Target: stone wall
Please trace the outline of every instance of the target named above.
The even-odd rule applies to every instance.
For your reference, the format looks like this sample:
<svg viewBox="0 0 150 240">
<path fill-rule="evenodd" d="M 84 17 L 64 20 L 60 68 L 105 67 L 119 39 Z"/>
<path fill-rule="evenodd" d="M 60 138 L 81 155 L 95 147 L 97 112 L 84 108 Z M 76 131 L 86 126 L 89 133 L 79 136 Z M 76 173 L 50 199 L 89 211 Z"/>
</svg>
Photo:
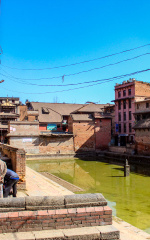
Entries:
<svg viewBox="0 0 150 240">
<path fill-rule="evenodd" d="M 44 154 L 42 153 L 49 154 L 70 154 L 74 153 L 73 138 L 73 136 L 69 135 L 65 134 L 67 135 L 61 136 L 56 136 L 50 137 L 46 136 L 44 137 L 40 136 L 39 143 L 39 153 Z"/>
<path fill-rule="evenodd" d="M 112 224 L 112 210 L 108 207 L 105 199 L 102 194 L 85 194 L 69 195 L 58 197 L 52 197 L 48 196 L 42 197 L 32 197 L 5 199 L 0 199 L 0 233 L 12 232 L 16 232 L 45 230 L 56 229 L 77 228 L 91 226 L 104 226 Z"/>
<path fill-rule="evenodd" d="M 1 146 L 3 155 L 7 155 L 7 157 L 11 159 L 12 168 L 19 176 L 18 189 L 26 189 L 26 185 L 25 176 L 26 171 L 25 169 L 26 165 L 25 161 L 26 161 L 25 155 L 25 151 L 22 149 L 15 148 L 5 144 L 2 144 Z"/>
<path fill-rule="evenodd" d="M 35 153 L 33 154 L 39 153 L 39 123 L 37 122 L 26 122 L 28 121 L 21 122 L 17 121 L 15 122 L 11 121 L 9 125 L 9 134 L 7 135 L 9 139 L 9 143 L 12 147 L 16 148 L 20 148 L 24 149 L 27 153 Z"/>
<path fill-rule="evenodd" d="M 136 149 L 137 152 L 140 156 L 140 154 L 143 155 L 150 155 L 150 133 L 149 129 L 136 129 L 135 133 Z"/>
</svg>

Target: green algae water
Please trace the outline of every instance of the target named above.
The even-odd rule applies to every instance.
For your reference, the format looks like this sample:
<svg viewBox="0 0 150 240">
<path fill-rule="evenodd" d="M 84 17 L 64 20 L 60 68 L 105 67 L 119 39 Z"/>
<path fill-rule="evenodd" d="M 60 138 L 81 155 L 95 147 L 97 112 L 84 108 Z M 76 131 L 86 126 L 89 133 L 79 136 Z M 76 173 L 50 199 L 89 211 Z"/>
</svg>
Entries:
<svg viewBox="0 0 150 240">
<path fill-rule="evenodd" d="M 51 160 L 41 160 L 27 161 L 27 165 L 33 169 L 38 172 L 48 172 L 65 180 L 85 190 L 83 193 L 102 193 L 107 200 L 109 205 L 112 209 L 114 215 L 135 226 L 149 233 L 150 233 L 150 169 L 141 167 L 131 166 L 131 172 L 129 177 L 124 177 L 124 172 L 122 166 L 114 165 L 109 163 L 96 161 L 86 161 L 78 159 L 74 160 L 68 159 L 70 160 L 56 160 L 49 159 Z"/>
</svg>

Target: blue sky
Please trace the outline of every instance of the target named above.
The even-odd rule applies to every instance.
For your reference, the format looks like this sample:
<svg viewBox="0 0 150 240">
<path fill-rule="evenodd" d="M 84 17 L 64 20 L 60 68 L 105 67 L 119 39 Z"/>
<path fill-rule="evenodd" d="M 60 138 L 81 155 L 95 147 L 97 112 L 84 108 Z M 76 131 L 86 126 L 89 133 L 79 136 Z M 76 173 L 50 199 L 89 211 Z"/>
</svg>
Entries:
<svg viewBox="0 0 150 240">
<path fill-rule="evenodd" d="M 106 58 L 66 67 L 56 68 L 54 67 L 68 65 L 98 58 L 115 53 L 145 45 L 150 44 L 150 13 L 149 15 L 150 4 L 150 0 L 125 0 L 70 0 L 28 0 L 24 1 L 16 0 L 1 0 L 0 30 L 0 42 L 3 52 L 1 55 L 0 78 L 5 80 L 0 86 L 0 96 L 19 97 L 23 104 L 27 98 L 29 101 L 53 102 L 82 103 L 89 101 L 100 103 L 107 103 L 114 99 L 114 85 L 130 78 L 128 77 L 108 82 L 101 81 L 101 84 L 93 85 L 94 83 L 65 86 L 64 85 L 80 83 L 106 79 L 150 68 L 149 64 L 150 60 L 150 45 L 131 51 Z M 129 76 L 141 81 L 150 82 L 150 71 L 135 75 Z M 120 62 L 122 63 L 102 68 L 99 67 Z M 39 86 L 37 85 L 62 85 L 64 86 Z M 124 60 L 140 56 L 135 59 L 124 61 Z M 94 68 L 101 68 L 93 71 L 87 71 Z M 66 75 L 82 72 L 82 73 L 69 76 Z M 78 89 L 73 88 L 85 87 Z M 64 76 L 64 81 L 61 77 Z"/>
</svg>

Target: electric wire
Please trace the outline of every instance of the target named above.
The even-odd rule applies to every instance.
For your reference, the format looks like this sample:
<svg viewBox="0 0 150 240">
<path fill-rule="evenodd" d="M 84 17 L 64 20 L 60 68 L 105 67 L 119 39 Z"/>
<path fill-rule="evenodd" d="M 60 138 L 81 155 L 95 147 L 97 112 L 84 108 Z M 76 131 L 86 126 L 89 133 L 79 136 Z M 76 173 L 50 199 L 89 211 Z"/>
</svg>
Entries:
<svg viewBox="0 0 150 240">
<path fill-rule="evenodd" d="M 134 57 L 122 60 L 118 62 L 112 63 L 105 65 L 103 65 L 103 66 L 90 69 L 81 71 L 79 72 L 68 74 L 63 75 L 66 77 L 78 75 L 84 73 L 90 72 L 92 71 L 101 69 L 107 67 L 117 65 L 121 63 L 137 59 L 138 58 L 145 56 L 150 54 L 150 53 L 145 53 Z M 22 80 L 38 81 L 44 80 L 48 80 L 62 78 L 62 74 L 61 76 L 56 76 L 48 78 L 39 78 L 35 79 L 37 78 L 32 79 L 28 78 L 27 79 L 25 78 L 14 77 L 14 76 L 9 74 L 10 76 L 11 77 L 15 79 Z M 46 86 L 65 86 L 63 85 L 48 85 L 42 84 L 42 85 L 30 83 L 26 85 L 30 85 L 43 86 L 41 87 Z M 3 76 L 8 77 L 7 75 L 3 75 Z M 5 70 L 2 71 L 6 72 L 8 74 Z"/>
<path fill-rule="evenodd" d="M 147 44 L 133 48 L 121 51 L 122 52 L 119 52 L 111 54 L 97 58 L 83 61 L 69 64 L 64 65 L 60 66 L 57 66 L 49 68 L 50 67 L 46 68 L 36 68 L 38 69 L 32 68 L 26 68 L 28 69 L 23 68 L 19 68 L 11 67 L 6 65 L 0 64 L 3 66 L 7 68 L 19 70 L 28 71 L 34 71 L 49 70 L 54 69 L 63 68 L 71 66 L 73 66 L 77 65 L 91 62 L 96 61 L 98 60 L 107 58 L 121 54 L 132 51 L 142 48 L 147 47 L 145 46 L 150 46 L 150 42 L 149 44 Z"/>
<path fill-rule="evenodd" d="M 122 79 L 122 78 L 131 76 L 145 72 L 146 72 L 150 71 L 150 69 L 144 69 L 146 70 L 142 70 L 131 73 L 118 76 L 113 77 L 111 78 L 100 80 L 91 81 L 90 83 L 94 82 L 98 82 L 97 83 L 88 85 L 87 86 L 83 86 L 69 89 L 60 90 L 48 92 L 41 93 L 43 92 L 35 93 L 28 93 L 16 91 L 7 89 L 3 87 L 0 87 L 8 91 L 17 92 L 17 93 L 26 94 L 33 94 L 31 95 L 40 94 L 40 95 L 43 94 L 56 93 L 65 92 L 69 91 L 76 90 L 84 88 L 90 87 L 101 84 L 109 82 L 120 79 Z"/>
</svg>

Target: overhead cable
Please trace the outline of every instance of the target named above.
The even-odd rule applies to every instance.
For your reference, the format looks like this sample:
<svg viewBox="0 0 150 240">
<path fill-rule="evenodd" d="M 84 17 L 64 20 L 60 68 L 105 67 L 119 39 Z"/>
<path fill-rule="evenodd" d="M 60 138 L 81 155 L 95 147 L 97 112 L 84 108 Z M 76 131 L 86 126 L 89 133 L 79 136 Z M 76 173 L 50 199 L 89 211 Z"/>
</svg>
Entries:
<svg viewBox="0 0 150 240">
<path fill-rule="evenodd" d="M 145 72 L 150 71 L 150 69 L 144 69 L 146 70 L 142 70 L 131 73 L 118 76 L 116 76 L 111 78 L 100 80 L 91 81 L 90 83 L 94 82 L 98 82 L 97 83 L 88 85 L 87 86 L 83 86 L 69 89 L 61 90 L 54 91 L 41 93 L 42 92 L 36 93 L 28 93 L 16 91 L 11 90 L 13 89 L 10 90 L 3 87 L 0 87 L 8 91 L 15 92 L 23 94 L 31 94 L 33 95 L 38 94 L 42 95 L 40 94 L 45 94 L 56 93 L 65 92 L 69 91 L 76 90 L 84 88 L 90 87 L 101 84 L 105 83 L 119 79 L 121 79 L 125 77 L 128 77 L 138 74 Z"/>
<path fill-rule="evenodd" d="M 69 67 L 69 66 L 73 66 L 77 65 L 91 62 L 96 61 L 98 60 L 107 58 L 121 54 L 132 51 L 142 48 L 147 47 L 145 46 L 150 46 L 150 42 L 149 44 L 147 44 L 133 48 L 121 51 L 122 52 L 119 52 L 111 54 L 97 58 L 83 61 L 69 64 L 64 65 L 60 66 L 51 67 L 43 68 L 36 68 L 38 69 L 32 68 L 19 68 L 11 67 L 6 65 L 0 64 L 3 66 L 7 68 L 18 70 L 28 71 L 32 71 L 47 70 L 62 68 Z"/>
<path fill-rule="evenodd" d="M 101 69 L 107 67 L 117 65 L 121 63 L 129 61 L 145 56 L 150 54 L 150 53 L 145 53 L 140 55 L 130 58 L 126 59 L 125 59 L 115 63 L 112 63 L 91 69 L 85 70 L 79 72 L 68 74 L 63 75 L 66 77 L 77 75 L 84 73 L 90 72 L 92 71 Z M 9 74 L 10 76 L 11 77 L 15 79 L 22 80 L 29 80 L 33 81 L 48 80 L 62 78 L 62 76 L 56 76 L 48 78 L 40 78 L 34 79 L 36 78 L 32 79 L 28 78 L 29 79 L 24 78 L 14 77 L 14 76 Z M 41 85 L 29 83 L 28 85 L 44 86 L 65 86 L 63 85 Z M 7 75 L 3 75 L 3 76 L 8 77 Z M 6 72 L 5 70 L 2 71 Z"/>
</svg>

